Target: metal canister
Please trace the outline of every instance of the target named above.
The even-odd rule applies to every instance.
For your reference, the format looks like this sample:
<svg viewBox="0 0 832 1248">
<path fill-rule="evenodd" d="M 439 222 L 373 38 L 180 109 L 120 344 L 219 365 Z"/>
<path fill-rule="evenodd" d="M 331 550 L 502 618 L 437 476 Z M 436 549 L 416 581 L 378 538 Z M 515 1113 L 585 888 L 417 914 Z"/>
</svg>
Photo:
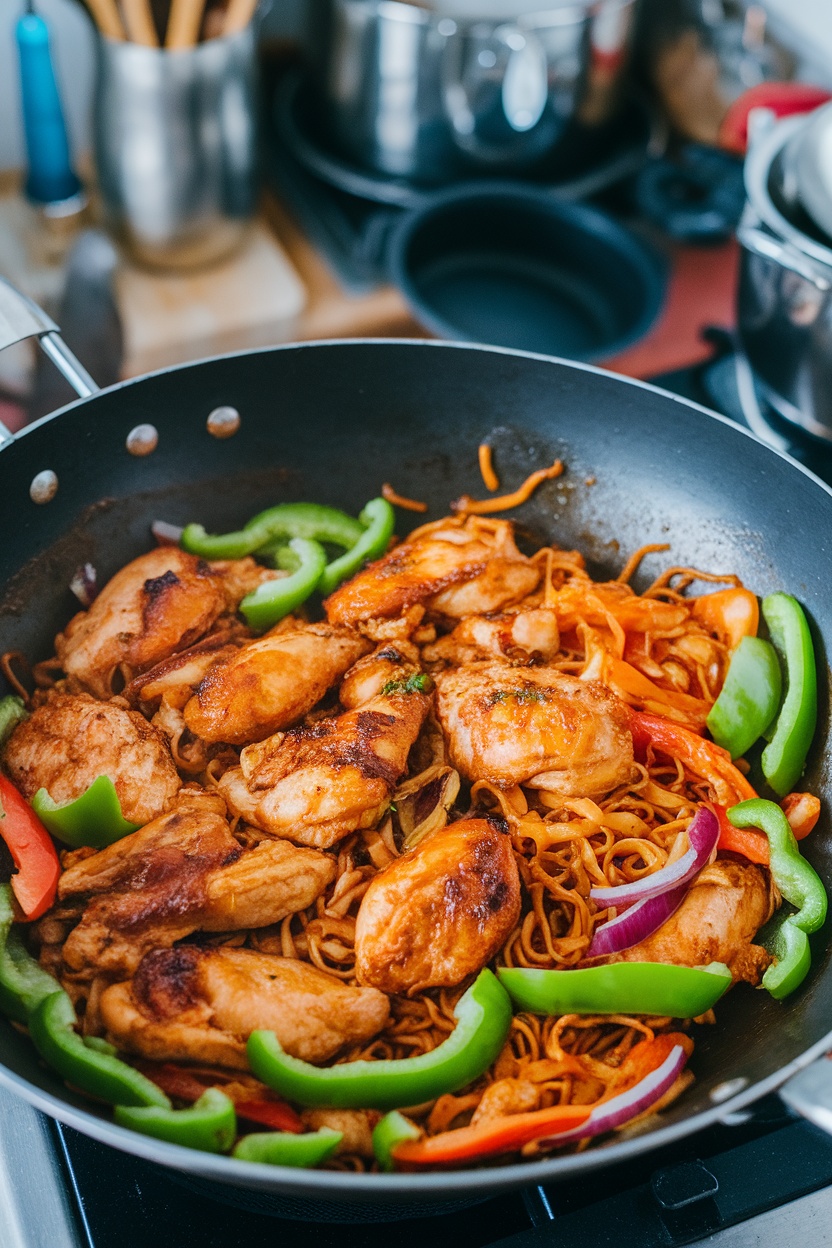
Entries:
<svg viewBox="0 0 832 1248">
<path fill-rule="evenodd" d="M 95 106 L 94 147 L 100 191 L 109 224 L 120 234 L 137 259 L 154 267 L 188 268 L 210 263 L 228 254 L 242 239 L 254 209 L 256 185 L 256 65 L 254 29 L 250 26 L 235 35 L 206 41 L 188 49 L 169 51 L 101 38 Z"/>
</svg>

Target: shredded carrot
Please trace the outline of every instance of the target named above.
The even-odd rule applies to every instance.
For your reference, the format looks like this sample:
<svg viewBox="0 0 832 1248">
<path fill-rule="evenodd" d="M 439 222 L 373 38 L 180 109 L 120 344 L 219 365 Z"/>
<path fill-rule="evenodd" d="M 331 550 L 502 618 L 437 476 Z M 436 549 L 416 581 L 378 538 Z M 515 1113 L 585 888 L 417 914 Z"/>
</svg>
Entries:
<svg viewBox="0 0 832 1248">
<path fill-rule="evenodd" d="M 517 490 L 509 494 L 486 500 L 475 500 L 464 494 L 450 505 L 453 512 L 473 515 L 480 515 L 512 509 L 527 501 L 536 489 L 543 481 L 559 477 L 563 471 L 563 464 L 561 460 L 556 460 L 551 467 L 537 470 L 530 475 Z"/>
<path fill-rule="evenodd" d="M 499 479 L 493 467 L 492 458 L 492 449 L 489 443 L 483 441 L 478 448 L 478 456 L 480 472 L 484 483 L 487 489 L 492 492 L 496 492 L 499 488 L 500 484 Z"/>
<path fill-rule="evenodd" d="M 421 501 L 412 499 L 398 494 L 392 486 L 388 483 L 384 483 L 381 492 L 384 499 L 391 504 L 405 510 L 422 513 L 428 511 L 428 503 Z"/>
<path fill-rule="evenodd" d="M 663 552 L 670 549 L 669 543 L 655 543 L 642 546 L 630 556 L 621 572 L 615 580 L 619 583 L 627 584 L 634 574 L 643 558 L 648 554 Z"/>
</svg>

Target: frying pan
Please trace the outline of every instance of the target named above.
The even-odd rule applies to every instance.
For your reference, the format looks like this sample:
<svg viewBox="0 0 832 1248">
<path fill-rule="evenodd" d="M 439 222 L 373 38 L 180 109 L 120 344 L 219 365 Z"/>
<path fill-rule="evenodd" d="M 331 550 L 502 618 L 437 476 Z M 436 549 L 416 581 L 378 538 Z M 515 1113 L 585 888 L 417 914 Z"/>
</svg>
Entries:
<svg viewBox="0 0 832 1248">
<path fill-rule="evenodd" d="M 515 517 L 531 534 L 586 552 L 593 575 L 614 576 L 629 552 L 647 541 L 668 541 L 673 554 L 648 561 L 644 584 L 666 560 L 737 573 L 759 594 L 788 589 L 806 605 L 821 659 L 832 650 L 832 491 L 794 462 L 764 446 L 726 420 L 660 390 L 585 366 L 518 352 L 431 342 L 357 341 L 294 345 L 221 357 L 161 372 L 100 391 L 66 349 L 49 319 L 0 282 L 0 347 L 33 335 L 84 397 L 14 436 L 4 432 L 0 455 L 0 643 L 37 659 L 51 654 L 53 637 L 76 608 L 67 586 L 79 563 L 93 562 L 102 581 L 149 547 L 151 521 L 200 521 L 221 532 L 278 500 L 318 499 L 355 513 L 385 480 L 430 504 L 429 517 L 445 514 L 450 498 L 480 491 L 475 445 L 487 436 L 507 487 L 559 455 L 568 467 L 563 477 L 541 487 Z M 500 1190 L 564 1178 L 654 1149 L 711 1124 L 780 1086 L 790 1106 L 832 1132 L 832 1061 L 816 1060 L 832 1047 L 832 954 L 829 925 L 813 939 L 813 970 L 802 988 L 782 1004 L 742 984 L 720 1004 L 718 1026 L 697 1028 L 693 1086 L 678 1103 L 637 1132 L 581 1154 L 478 1170 L 398 1176 L 302 1171 L 246 1164 L 169 1145 L 120 1129 L 42 1068 L 28 1039 L 0 1021 L 0 1083 L 60 1120 L 109 1145 L 204 1179 L 290 1198 L 378 1206 L 425 1213 L 443 1203 L 482 1200 Z M 832 781 L 823 753 L 829 727 L 825 680 L 821 722 L 804 783 L 831 809 Z M 827 813 L 804 850 L 828 885 L 832 885 L 832 837 Z"/>
</svg>

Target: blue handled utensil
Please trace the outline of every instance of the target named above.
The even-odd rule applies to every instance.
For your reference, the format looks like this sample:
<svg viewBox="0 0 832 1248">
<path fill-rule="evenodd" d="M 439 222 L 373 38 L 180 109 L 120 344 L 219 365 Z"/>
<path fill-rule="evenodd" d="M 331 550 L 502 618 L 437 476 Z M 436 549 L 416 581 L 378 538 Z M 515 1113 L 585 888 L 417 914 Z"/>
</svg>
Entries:
<svg viewBox="0 0 832 1248">
<path fill-rule="evenodd" d="M 27 10 L 16 23 L 16 35 L 20 63 L 23 116 L 28 168 L 26 195 L 38 204 L 53 204 L 76 197 L 81 190 L 81 183 L 72 167 L 65 121 L 51 57 L 49 29 L 45 21 L 34 11 L 32 0 L 27 0 Z"/>
</svg>

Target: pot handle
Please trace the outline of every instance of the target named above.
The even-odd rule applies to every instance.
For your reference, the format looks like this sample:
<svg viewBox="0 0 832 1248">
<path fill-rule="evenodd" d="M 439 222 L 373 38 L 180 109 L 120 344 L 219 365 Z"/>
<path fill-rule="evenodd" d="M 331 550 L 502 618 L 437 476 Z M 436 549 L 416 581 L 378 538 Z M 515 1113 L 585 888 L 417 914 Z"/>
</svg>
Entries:
<svg viewBox="0 0 832 1248">
<path fill-rule="evenodd" d="M 779 1094 L 789 1108 L 827 1133 L 832 1135 L 832 1054 L 828 1054 L 802 1070 L 779 1089 Z"/>
<path fill-rule="evenodd" d="M 811 262 L 802 255 L 795 247 L 756 227 L 742 222 L 737 229 L 737 237 L 740 244 L 753 254 L 771 260 L 808 281 L 821 293 L 828 293 L 832 288 L 832 281 L 822 276 Z"/>
<path fill-rule="evenodd" d="M 62 340 L 58 327 L 52 319 L 32 301 L 18 291 L 7 281 L 0 277 L 0 351 L 20 341 L 36 337 L 41 348 L 66 380 L 81 398 L 88 397 L 100 389 L 84 367 Z M 0 426 L 0 445 L 13 438 L 12 433 Z"/>
</svg>

